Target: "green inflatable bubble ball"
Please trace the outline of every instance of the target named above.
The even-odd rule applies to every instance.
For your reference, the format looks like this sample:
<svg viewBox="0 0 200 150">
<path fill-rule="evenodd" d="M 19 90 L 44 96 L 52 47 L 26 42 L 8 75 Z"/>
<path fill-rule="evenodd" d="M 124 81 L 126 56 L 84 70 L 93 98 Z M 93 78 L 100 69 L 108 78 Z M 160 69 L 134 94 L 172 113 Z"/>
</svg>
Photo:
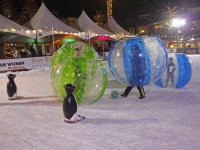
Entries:
<svg viewBox="0 0 200 150">
<path fill-rule="evenodd" d="M 51 84 L 54 91 L 58 97 L 59 97 L 62 101 L 66 93 L 63 86 L 69 83 L 74 84 L 76 87 L 74 92 L 74 96 L 75 96 L 78 104 L 81 105 L 86 105 L 91 104 L 99 100 L 103 95 L 106 89 L 108 80 L 107 77 L 107 73 L 105 68 L 102 63 L 98 60 L 97 61 L 98 56 L 96 52 L 93 48 L 93 47 L 85 43 L 75 41 L 77 42 L 71 42 L 66 44 L 58 50 L 57 54 L 53 57 L 52 61 Z"/>
<path fill-rule="evenodd" d="M 83 42 L 77 41 L 72 41 L 74 42 L 70 42 L 63 45 L 60 49 L 55 52 L 54 53 L 52 57 L 51 64 L 53 67 L 55 63 L 56 62 L 61 59 L 65 57 L 75 57 L 91 59 L 98 59 L 98 54 L 92 46 Z"/>
</svg>

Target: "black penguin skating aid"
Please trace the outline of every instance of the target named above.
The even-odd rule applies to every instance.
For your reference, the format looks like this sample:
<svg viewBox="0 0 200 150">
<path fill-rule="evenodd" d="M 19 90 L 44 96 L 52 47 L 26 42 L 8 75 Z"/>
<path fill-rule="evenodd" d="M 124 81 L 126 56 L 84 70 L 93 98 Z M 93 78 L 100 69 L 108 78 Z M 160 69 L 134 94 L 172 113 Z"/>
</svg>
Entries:
<svg viewBox="0 0 200 150">
<path fill-rule="evenodd" d="M 17 87 L 15 83 L 14 78 L 17 76 L 14 74 L 8 74 L 7 76 L 9 80 L 7 84 L 7 88 L 8 100 L 14 100 L 24 98 L 21 96 L 17 96 Z"/>
<path fill-rule="evenodd" d="M 63 87 L 65 87 L 66 94 L 63 101 L 63 112 L 65 117 L 64 121 L 68 123 L 74 123 L 79 121 L 85 119 L 85 117 L 78 115 L 77 114 L 77 102 L 73 94 L 73 92 L 75 88 L 75 86 L 71 84 L 67 84 Z"/>
</svg>

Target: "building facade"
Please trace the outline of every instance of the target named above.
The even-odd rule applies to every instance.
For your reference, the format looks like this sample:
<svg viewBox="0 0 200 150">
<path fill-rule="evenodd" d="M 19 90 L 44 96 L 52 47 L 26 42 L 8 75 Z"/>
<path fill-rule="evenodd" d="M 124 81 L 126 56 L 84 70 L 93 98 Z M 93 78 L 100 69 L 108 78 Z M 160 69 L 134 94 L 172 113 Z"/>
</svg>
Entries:
<svg viewBox="0 0 200 150">
<path fill-rule="evenodd" d="M 37 2 L 34 0 L 25 0 L 25 2 L 21 10 L 20 11 L 15 8 L 13 2 L 12 4 L 11 0 L 0 0 L 0 14 L 9 19 L 17 23 L 22 25 L 31 19 L 35 13 L 36 13 L 39 8 L 37 5 Z"/>
<path fill-rule="evenodd" d="M 16 10 L 10 0 L 0 0 L 0 14 L 6 17 L 7 18 L 12 19 L 10 20 L 15 20 L 16 22 L 17 16 Z"/>
<path fill-rule="evenodd" d="M 35 15 L 39 8 L 37 5 L 37 2 L 34 0 L 26 0 L 23 7 L 21 12 L 20 15 L 19 20 L 19 24 L 23 25 L 24 24 L 27 22 Z"/>
<path fill-rule="evenodd" d="M 152 16 L 151 14 L 143 15 L 139 15 L 137 19 L 133 20 L 129 20 L 127 23 L 129 27 L 129 29 L 134 29 L 135 34 L 143 35 L 148 34 L 152 34 L 157 36 L 164 41 L 165 44 L 168 49 L 176 49 L 178 52 L 187 51 L 187 53 L 200 53 L 200 7 L 195 7 L 197 8 L 192 8 L 186 9 L 180 12 L 178 16 L 186 20 L 186 24 L 182 26 L 176 27 L 171 26 L 171 28 L 163 26 L 164 27 L 156 27 L 159 25 L 156 25 L 162 21 L 160 20 L 164 20 L 165 19 L 161 16 L 155 16 L 157 15 Z"/>
</svg>

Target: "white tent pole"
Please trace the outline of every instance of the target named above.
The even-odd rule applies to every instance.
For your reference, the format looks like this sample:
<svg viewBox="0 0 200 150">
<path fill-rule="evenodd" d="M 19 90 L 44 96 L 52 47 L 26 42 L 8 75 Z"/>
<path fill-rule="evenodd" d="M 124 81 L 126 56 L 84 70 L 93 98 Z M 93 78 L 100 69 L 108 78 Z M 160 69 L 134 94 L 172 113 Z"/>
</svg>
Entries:
<svg viewBox="0 0 200 150">
<path fill-rule="evenodd" d="M 52 29 L 52 47 L 53 45 L 52 52 L 53 52 L 52 55 L 54 52 L 54 35 L 53 26 Z"/>
<path fill-rule="evenodd" d="M 86 42 L 89 40 L 88 36 L 89 38 L 87 27 L 86 28 L 85 32 L 86 34 Z"/>
<path fill-rule="evenodd" d="M 105 41 L 101 42 L 103 43 L 103 61 L 104 59 L 104 53 L 105 45 Z"/>
<path fill-rule="evenodd" d="M 36 47 L 36 51 L 37 55 L 36 53 L 37 57 L 39 53 L 38 50 L 38 32 L 36 28 L 36 37 L 35 41 Z"/>
<path fill-rule="evenodd" d="M 88 30 L 88 35 L 89 45 L 90 43 L 90 30 Z"/>
</svg>

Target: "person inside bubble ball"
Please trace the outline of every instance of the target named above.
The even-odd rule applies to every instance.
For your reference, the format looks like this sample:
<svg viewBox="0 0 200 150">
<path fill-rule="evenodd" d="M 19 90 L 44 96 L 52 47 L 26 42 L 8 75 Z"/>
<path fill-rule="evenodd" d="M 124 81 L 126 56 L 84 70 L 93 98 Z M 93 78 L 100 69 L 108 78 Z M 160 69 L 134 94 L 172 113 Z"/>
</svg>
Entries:
<svg viewBox="0 0 200 150">
<path fill-rule="evenodd" d="M 75 48 L 75 52 L 74 56 L 77 57 L 82 57 L 82 53 L 79 48 Z"/>
<path fill-rule="evenodd" d="M 144 67 L 145 69 L 144 60 L 144 55 L 140 52 L 139 47 L 138 45 L 134 45 L 133 47 L 132 54 L 133 54 L 132 61 L 134 68 L 135 68 L 133 74 L 133 82 L 131 82 L 135 85 L 137 85 L 137 88 L 140 94 L 139 99 L 142 99 L 146 97 L 145 90 L 144 92 L 143 82 L 145 74 L 145 72 Z M 124 92 L 125 93 L 121 94 L 121 97 L 127 97 L 131 90 L 132 90 L 133 86 L 127 86 L 127 87 Z"/>
<path fill-rule="evenodd" d="M 171 57 L 169 57 L 169 61 L 167 69 L 167 76 L 165 86 L 166 88 L 168 86 L 168 82 L 170 78 L 171 80 L 171 85 L 174 85 L 174 72 L 176 69 L 175 65 L 173 61 L 173 58 Z"/>
<path fill-rule="evenodd" d="M 75 48 L 74 58 L 75 56 L 76 58 L 73 63 L 74 73 L 74 84 L 75 84 L 77 88 L 76 88 L 75 92 L 77 96 L 77 98 L 81 97 L 84 92 L 85 89 L 82 87 L 85 87 L 85 82 L 84 82 L 86 79 L 87 75 L 85 71 L 81 66 L 82 63 L 85 63 L 84 59 L 80 59 L 83 57 L 84 57 L 84 56 L 80 49 L 79 48 Z"/>
</svg>

